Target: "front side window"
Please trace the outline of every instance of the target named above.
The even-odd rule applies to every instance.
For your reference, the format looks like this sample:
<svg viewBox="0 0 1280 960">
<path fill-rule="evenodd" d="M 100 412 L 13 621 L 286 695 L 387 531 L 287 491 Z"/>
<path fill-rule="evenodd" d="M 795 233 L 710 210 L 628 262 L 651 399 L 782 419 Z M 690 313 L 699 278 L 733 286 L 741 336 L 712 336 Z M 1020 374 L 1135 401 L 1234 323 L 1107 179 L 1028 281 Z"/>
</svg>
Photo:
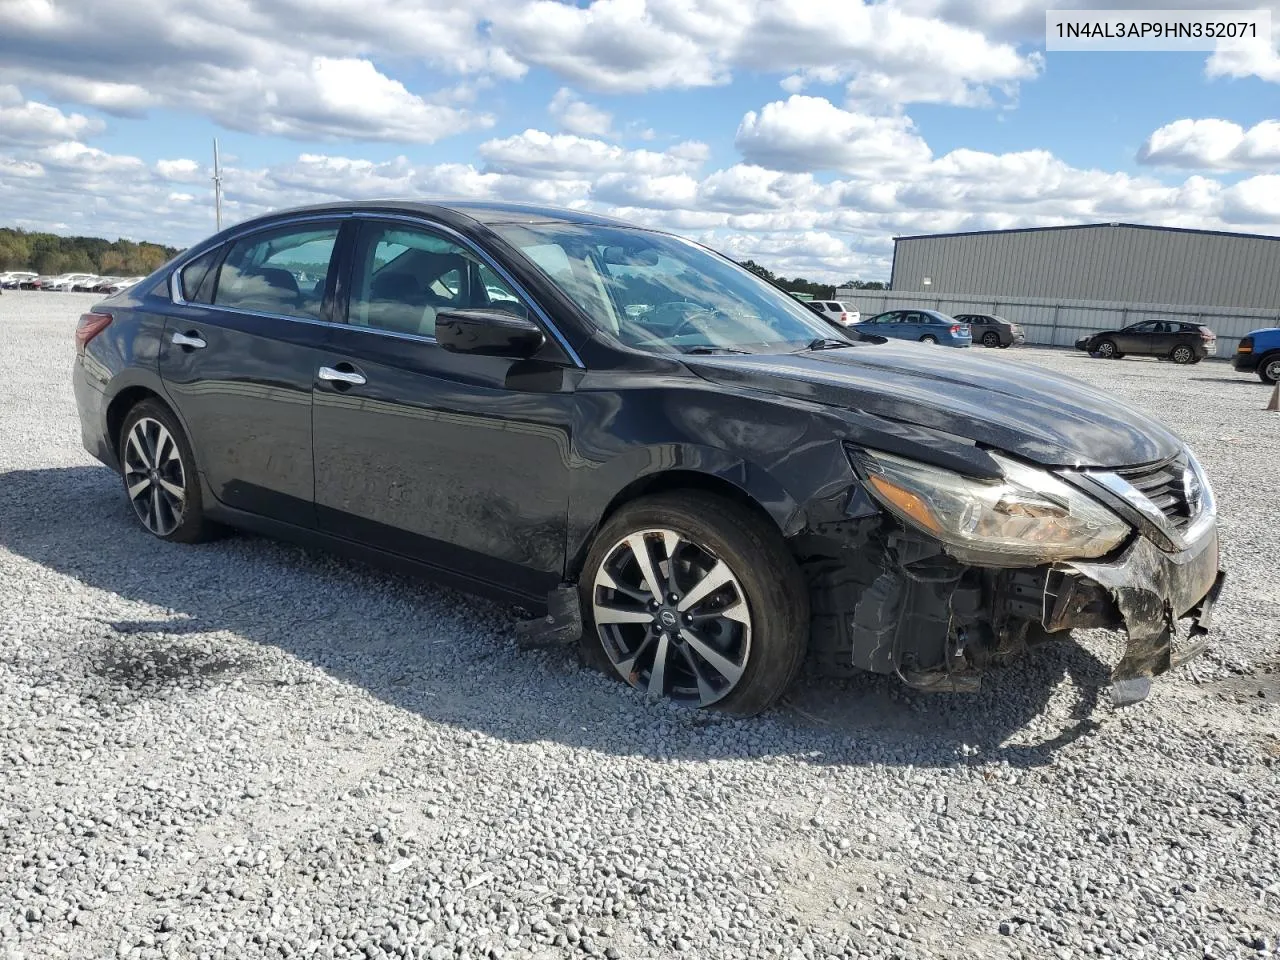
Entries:
<svg viewBox="0 0 1280 960">
<path fill-rule="evenodd" d="M 216 305 L 293 317 L 320 319 L 326 281 L 338 231 L 337 225 L 298 225 L 244 238 L 233 244 L 218 274 L 216 293 L 213 301 Z"/>
<path fill-rule="evenodd" d="M 465 247 L 428 230 L 398 224 L 370 222 L 362 226 L 357 244 L 355 269 L 348 316 L 351 325 L 420 336 L 434 337 L 437 314 L 443 310 L 497 310 L 527 317 L 528 309 L 500 276 Z"/>
<path fill-rule="evenodd" d="M 833 340 L 833 328 L 810 308 L 747 270 L 695 244 L 672 236 L 629 227 L 564 223 L 547 224 L 493 224 L 493 228 L 545 274 L 598 327 L 626 345 L 643 350 L 667 353 L 722 351 L 772 352 L 807 347 L 813 340 Z"/>
</svg>

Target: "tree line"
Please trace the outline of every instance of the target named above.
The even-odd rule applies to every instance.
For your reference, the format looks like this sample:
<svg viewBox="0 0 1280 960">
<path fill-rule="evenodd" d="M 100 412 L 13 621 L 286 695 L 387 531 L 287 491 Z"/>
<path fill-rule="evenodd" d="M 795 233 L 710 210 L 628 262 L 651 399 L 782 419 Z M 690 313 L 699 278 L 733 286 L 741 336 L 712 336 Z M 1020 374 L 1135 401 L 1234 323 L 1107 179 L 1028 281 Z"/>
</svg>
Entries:
<svg viewBox="0 0 1280 960">
<path fill-rule="evenodd" d="M 67 237 L 12 228 L 0 228 L 0 271 L 26 269 L 45 275 L 79 272 L 110 276 L 136 276 L 149 274 L 179 252 L 176 248 L 151 243 L 86 237 Z"/>
<path fill-rule="evenodd" d="M 817 299 L 832 299 L 835 295 L 835 289 L 846 288 L 872 290 L 888 289 L 885 283 L 877 281 L 866 282 L 854 279 L 848 280 L 838 286 L 818 283 L 799 277 L 791 279 L 776 275 L 771 271 L 751 260 L 740 261 L 740 265 L 770 282 L 792 293 L 806 293 Z"/>
</svg>

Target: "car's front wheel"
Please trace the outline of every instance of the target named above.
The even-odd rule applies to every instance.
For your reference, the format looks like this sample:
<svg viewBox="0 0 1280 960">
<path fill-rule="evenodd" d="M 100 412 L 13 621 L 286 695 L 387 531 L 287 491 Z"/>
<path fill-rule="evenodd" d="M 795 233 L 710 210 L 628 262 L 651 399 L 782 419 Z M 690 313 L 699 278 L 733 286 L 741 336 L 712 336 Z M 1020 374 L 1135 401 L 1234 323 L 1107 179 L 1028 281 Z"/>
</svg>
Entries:
<svg viewBox="0 0 1280 960">
<path fill-rule="evenodd" d="M 1096 347 L 1096 352 L 1102 359 L 1118 359 L 1121 355 L 1113 341 L 1107 339 L 1099 342 Z"/>
<path fill-rule="evenodd" d="M 1174 363 L 1182 365 L 1191 363 L 1195 358 L 1195 354 L 1191 347 L 1184 345 L 1178 345 L 1171 351 L 1170 358 Z"/>
<path fill-rule="evenodd" d="M 1273 384 L 1280 382 L 1280 354 L 1264 358 L 1262 362 L 1257 369 L 1258 376 L 1264 383 Z"/>
<path fill-rule="evenodd" d="M 192 543 L 207 539 L 214 533 L 215 527 L 205 519 L 198 476 L 190 445 L 178 420 L 166 406 L 157 400 L 145 400 L 133 407 L 126 416 L 120 434 L 118 455 L 126 494 L 135 515 L 144 528 L 158 538 L 177 542 Z"/>
<path fill-rule="evenodd" d="M 808 596 L 803 576 L 776 529 L 763 517 L 730 500 L 697 491 L 679 491 L 642 498 L 623 507 L 601 527 L 590 551 L 580 581 L 586 624 L 584 651 L 588 658 L 653 696 L 739 715 L 753 715 L 771 706 L 792 682 L 803 660 L 809 631 Z"/>
</svg>

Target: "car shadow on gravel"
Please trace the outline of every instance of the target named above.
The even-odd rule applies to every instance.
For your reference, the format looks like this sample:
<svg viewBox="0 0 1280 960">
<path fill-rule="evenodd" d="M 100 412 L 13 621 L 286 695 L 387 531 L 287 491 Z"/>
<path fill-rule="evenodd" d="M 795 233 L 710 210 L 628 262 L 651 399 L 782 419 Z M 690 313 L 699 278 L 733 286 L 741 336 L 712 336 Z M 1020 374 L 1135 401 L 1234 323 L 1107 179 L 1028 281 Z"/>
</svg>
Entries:
<svg viewBox="0 0 1280 960">
<path fill-rule="evenodd" d="M 1096 730 L 1109 669 L 1089 651 L 1072 642 L 1050 645 L 1009 667 L 990 670 L 977 694 L 926 694 L 910 690 L 892 678 L 862 675 L 846 680 L 802 678 L 780 707 L 761 717 L 742 720 L 650 702 L 634 690 L 579 666 L 575 651 L 519 651 L 513 640 L 514 614 L 502 606 L 326 554 L 241 535 L 194 547 L 159 543 L 139 528 L 124 503 L 117 476 L 106 468 L 89 466 L 15 471 L 0 476 L 0 547 L 98 590 L 153 608 L 153 614 L 102 623 L 99 647 L 80 659 L 87 680 L 158 690 L 168 680 L 196 676 L 215 683 L 225 675 L 251 683 L 256 669 L 273 699 L 288 697 L 279 664 L 265 665 L 271 647 L 314 667 L 403 711 L 511 742 L 550 741 L 581 749 L 665 759 L 728 759 L 787 754 L 818 763 L 936 766 L 999 763 L 1028 767 L 1050 763 L 1056 751 Z"/>
</svg>

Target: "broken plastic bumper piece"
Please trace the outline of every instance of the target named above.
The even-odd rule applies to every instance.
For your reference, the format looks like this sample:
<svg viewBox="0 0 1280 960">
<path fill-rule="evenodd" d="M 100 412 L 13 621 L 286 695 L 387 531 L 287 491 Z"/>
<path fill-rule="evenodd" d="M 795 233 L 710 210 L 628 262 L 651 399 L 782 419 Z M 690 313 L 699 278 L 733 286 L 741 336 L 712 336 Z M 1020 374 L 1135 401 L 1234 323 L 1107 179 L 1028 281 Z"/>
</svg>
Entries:
<svg viewBox="0 0 1280 960">
<path fill-rule="evenodd" d="M 1059 578 L 1050 577 L 1045 591 L 1044 626 L 1051 631 L 1070 627 L 1119 626 L 1125 630 L 1128 639 L 1123 656 L 1112 672 L 1111 696 L 1116 705 L 1128 705 L 1144 699 L 1149 692 L 1151 679 L 1203 652 L 1211 623 L 1212 609 L 1224 582 L 1224 573 L 1220 570 L 1217 531 L 1211 524 L 1201 537 L 1179 553 L 1165 552 L 1145 537 L 1138 537 L 1116 560 L 1109 562 L 1075 561 L 1058 565 Z"/>
</svg>

